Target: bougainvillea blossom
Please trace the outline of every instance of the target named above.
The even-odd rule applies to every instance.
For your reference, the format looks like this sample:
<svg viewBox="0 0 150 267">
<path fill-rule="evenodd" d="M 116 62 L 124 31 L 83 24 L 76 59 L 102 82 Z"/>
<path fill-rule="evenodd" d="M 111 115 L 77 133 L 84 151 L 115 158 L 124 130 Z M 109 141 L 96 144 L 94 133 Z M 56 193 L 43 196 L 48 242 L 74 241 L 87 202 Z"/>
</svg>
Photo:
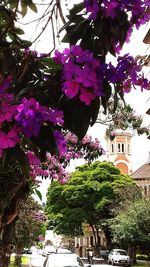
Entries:
<svg viewBox="0 0 150 267">
<path fill-rule="evenodd" d="M 130 92 L 133 86 L 140 86 L 141 88 L 141 90 L 146 89 L 148 89 L 148 81 L 141 72 L 142 67 L 137 62 L 133 57 L 128 54 L 127 54 L 123 56 L 119 56 L 117 60 L 118 61 L 116 66 L 113 66 L 111 62 L 107 66 L 106 73 L 105 71 L 106 77 L 106 79 L 113 84 L 116 85 L 120 86 L 121 90 L 122 88 L 124 92 Z"/>
<path fill-rule="evenodd" d="M 18 104 L 13 93 L 11 93 L 12 76 L 10 75 L 1 81 L 0 88 L 0 93 L 1 97 L 0 102 L 0 123 L 1 127 L 0 136 L 0 158 L 2 155 L 3 150 L 14 146 L 21 141 L 23 135 L 28 138 L 30 138 L 33 136 L 38 136 L 41 126 L 45 123 L 49 123 L 55 130 L 55 126 L 62 126 L 64 122 L 63 116 L 63 112 L 57 109 L 52 109 L 42 105 L 37 101 L 33 98 L 23 98 Z M 58 146 L 58 151 L 62 152 L 62 146 L 65 151 L 65 142 L 63 136 L 57 131 L 56 143 Z M 60 140 L 60 135 L 61 137 L 61 143 Z M 63 142 L 63 147 L 62 145 Z"/>
<path fill-rule="evenodd" d="M 63 124 L 63 116 L 62 112 L 60 112 L 46 108 L 45 106 L 41 106 L 38 101 L 37 101 L 33 98 L 29 99 L 29 100 L 25 98 L 21 101 L 21 103 L 17 108 L 17 113 L 15 117 L 16 120 L 19 126 L 22 127 L 24 134 L 29 138 L 32 136 L 37 136 L 39 133 L 42 123 L 46 121 L 50 121 L 51 122 L 55 125 L 58 123 L 59 124 Z"/>
<path fill-rule="evenodd" d="M 46 161 L 42 163 L 32 151 L 28 151 L 27 154 L 29 160 L 30 166 L 30 175 L 32 179 L 33 182 L 37 184 L 39 183 L 38 177 L 42 177 L 49 178 L 52 180 L 58 180 L 62 183 L 66 182 L 69 178 L 70 174 L 66 171 L 66 166 L 68 166 L 71 160 L 74 159 L 78 159 L 83 158 L 87 161 L 89 161 L 97 158 L 101 155 L 106 153 L 105 152 L 102 147 L 99 140 L 97 138 L 93 140 L 91 136 L 86 135 L 83 139 L 83 140 L 79 142 L 77 136 L 73 134 L 69 131 L 65 136 L 65 142 L 66 142 L 64 151 L 57 156 L 58 155 L 52 155 L 49 153 L 46 154 Z M 57 136 L 57 141 L 60 138 L 59 143 L 61 139 L 60 137 L 59 137 Z M 58 134 L 55 130 L 56 135 Z M 62 142 L 61 146 L 64 143 Z M 66 147 L 67 145 L 67 149 L 66 151 Z"/>
<path fill-rule="evenodd" d="M 92 52 L 91 52 L 87 50 L 82 50 L 82 48 L 78 45 L 74 46 L 71 46 L 71 48 L 65 49 L 62 54 L 58 51 L 55 52 L 55 54 L 54 59 L 56 63 L 61 64 L 62 64 L 63 68 L 63 74 L 62 78 L 63 84 L 62 89 L 65 93 L 68 98 L 73 98 L 77 96 L 79 97 L 80 101 L 86 104 L 86 105 L 90 105 L 91 101 L 97 97 L 97 96 L 101 96 L 104 95 L 102 84 L 98 76 L 98 71 L 100 64 L 99 60 L 95 59 Z"/>
<path fill-rule="evenodd" d="M 138 28 L 142 25 L 149 21 L 150 17 L 150 15 L 146 13 L 147 8 L 150 7 L 150 1 L 148 0 L 130 0 L 132 1 L 120 0 L 121 1 L 115 0 L 112 1 L 108 0 L 84 0 L 84 2 L 87 13 L 89 13 L 89 18 L 94 20 L 96 19 L 99 12 L 104 16 L 107 17 L 114 19 L 117 15 L 119 11 L 124 12 L 128 14 L 128 19 L 130 23 L 131 26 L 134 25 Z"/>
<path fill-rule="evenodd" d="M 14 126 L 11 130 L 6 133 L 1 130 L 0 131 L 0 158 L 2 155 L 2 153 L 4 149 L 10 148 L 14 147 L 17 143 L 19 143 L 20 140 L 18 136 L 19 130 L 20 129 L 18 129 Z"/>
</svg>

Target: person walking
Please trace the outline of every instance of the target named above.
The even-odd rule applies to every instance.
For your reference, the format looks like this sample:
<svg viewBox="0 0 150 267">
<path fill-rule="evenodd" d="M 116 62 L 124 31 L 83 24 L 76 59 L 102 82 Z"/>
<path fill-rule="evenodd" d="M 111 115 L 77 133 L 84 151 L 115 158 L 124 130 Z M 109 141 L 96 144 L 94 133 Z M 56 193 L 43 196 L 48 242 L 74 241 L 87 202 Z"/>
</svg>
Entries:
<svg viewBox="0 0 150 267">
<path fill-rule="evenodd" d="M 93 251 L 91 250 L 89 250 L 89 263 L 92 264 L 93 264 Z"/>
</svg>

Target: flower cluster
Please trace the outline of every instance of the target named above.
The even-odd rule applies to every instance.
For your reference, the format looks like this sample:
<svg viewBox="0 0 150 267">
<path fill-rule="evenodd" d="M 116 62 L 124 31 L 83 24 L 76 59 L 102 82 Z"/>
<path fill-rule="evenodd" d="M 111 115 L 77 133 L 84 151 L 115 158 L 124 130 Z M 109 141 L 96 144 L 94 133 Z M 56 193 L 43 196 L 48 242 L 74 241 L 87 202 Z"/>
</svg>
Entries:
<svg viewBox="0 0 150 267">
<path fill-rule="evenodd" d="M 138 28 L 145 23 L 149 21 L 150 16 L 146 13 L 146 9 L 150 6 L 150 1 L 148 0 L 111 0 L 113 1 L 107 0 L 84 0 L 85 8 L 86 6 L 86 11 L 90 14 L 89 17 L 94 20 L 96 19 L 99 12 L 101 12 L 105 17 L 109 17 L 113 19 L 117 16 L 117 12 L 119 11 L 123 11 L 128 14 L 128 18 L 131 26 L 134 25 Z"/>
<path fill-rule="evenodd" d="M 78 95 L 80 100 L 88 106 L 96 96 L 101 96 L 105 95 L 104 82 L 105 78 L 109 82 L 115 85 L 115 87 L 119 88 L 125 92 L 130 92 L 132 86 L 140 86 L 142 90 L 147 89 L 148 85 L 148 81 L 141 73 L 142 68 L 133 57 L 128 54 L 118 57 L 117 60 L 118 61 L 117 66 L 112 65 L 112 63 L 104 64 L 93 58 L 93 54 L 88 51 L 83 51 L 79 45 L 73 46 L 69 49 L 65 49 L 63 53 L 56 51 L 54 59 L 57 63 L 63 65 L 63 77 L 62 75 L 63 83 L 63 90 L 69 98 L 73 98 Z"/>
<path fill-rule="evenodd" d="M 91 101 L 97 96 L 102 96 L 104 93 L 102 83 L 101 85 L 100 80 L 98 77 L 98 70 L 100 63 L 97 59 L 94 58 L 93 53 L 87 50 L 82 50 L 82 48 L 78 45 L 74 46 L 71 46 L 71 48 L 65 49 L 62 54 L 58 51 L 55 52 L 54 60 L 59 64 L 63 64 L 63 78 L 62 76 L 63 85 L 62 89 L 65 93 L 68 98 L 73 98 L 77 96 L 79 97 L 80 101 L 85 103 L 86 105 L 90 105 Z"/>
<path fill-rule="evenodd" d="M 20 105 L 18 105 L 17 109 L 17 113 L 15 117 L 16 120 L 18 124 L 22 129 L 25 136 L 29 138 L 32 136 L 38 136 L 42 123 L 48 121 L 54 124 L 55 125 L 59 124 L 62 125 L 63 123 L 63 114 L 61 111 L 49 109 L 45 106 L 41 106 L 34 98 L 30 98 L 29 100 L 25 98 L 23 98 Z"/>
<path fill-rule="evenodd" d="M 33 182 L 38 184 L 37 176 L 41 176 L 46 178 L 48 177 L 52 180 L 58 180 L 62 183 L 66 182 L 67 181 L 69 177 L 69 173 L 65 169 L 72 159 L 76 159 L 83 158 L 88 161 L 92 161 L 92 160 L 97 158 L 101 155 L 105 153 L 98 139 L 92 140 L 91 136 L 86 135 L 83 140 L 79 142 L 76 136 L 72 133 L 68 132 L 65 137 L 65 139 L 67 146 L 67 150 L 66 150 L 64 155 L 57 156 L 53 156 L 48 153 L 47 153 L 45 162 L 40 162 L 40 161 L 33 152 L 29 151 L 27 153 L 30 165 L 30 175 L 32 178 Z"/>
<path fill-rule="evenodd" d="M 113 66 L 110 62 L 107 66 L 106 73 L 106 79 L 110 82 L 114 84 L 119 86 L 123 91 L 127 93 L 131 91 L 132 86 L 140 86 L 141 88 L 141 90 L 149 88 L 148 87 L 148 81 L 141 73 L 141 65 L 138 65 L 136 60 L 131 56 L 128 54 L 126 54 L 126 55 L 118 57 L 117 61 L 118 61 L 116 68 L 115 66 Z"/>
<path fill-rule="evenodd" d="M 0 123 L 1 127 L 0 134 L 0 157 L 1 157 L 4 149 L 10 148 L 14 147 L 17 143 L 20 143 L 22 134 L 29 139 L 33 136 L 38 136 L 42 125 L 45 123 L 48 123 L 55 129 L 55 126 L 60 126 L 64 124 L 63 117 L 63 112 L 56 109 L 47 108 L 46 106 L 42 106 L 36 99 L 32 98 L 27 99 L 26 97 L 22 99 L 19 104 L 13 104 L 16 102 L 14 94 L 7 92 L 11 85 L 12 81 L 12 77 L 10 75 L 4 79 L 0 85 L 0 93 L 1 97 L 0 104 Z M 65 150 L 65 142 L 63 136 L 60 132 L 59 131 L 53 131 L 60 154 L 63 154 Z"/>
</svg>

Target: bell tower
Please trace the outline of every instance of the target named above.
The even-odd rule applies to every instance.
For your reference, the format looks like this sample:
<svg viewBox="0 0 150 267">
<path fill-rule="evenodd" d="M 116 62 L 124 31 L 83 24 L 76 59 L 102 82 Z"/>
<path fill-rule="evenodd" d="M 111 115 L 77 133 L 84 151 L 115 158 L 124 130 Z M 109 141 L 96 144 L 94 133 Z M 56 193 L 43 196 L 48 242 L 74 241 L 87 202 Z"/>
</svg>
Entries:
<svg viewBox="0 0 150 267">
<path fill-rule="evenodd" d="M 107 151 L 108 161 L 113 162 L 115 166 L 116 167 L 124 174 L 129 174 L 129 175 L 133 172 L 132 169 L 132 165 L 131 146 L 131 142 L 132 134 L 127 131 L 120 130 L 116 130 L 114 134 L 106 137 L 107 143 Z"/>
</svg>

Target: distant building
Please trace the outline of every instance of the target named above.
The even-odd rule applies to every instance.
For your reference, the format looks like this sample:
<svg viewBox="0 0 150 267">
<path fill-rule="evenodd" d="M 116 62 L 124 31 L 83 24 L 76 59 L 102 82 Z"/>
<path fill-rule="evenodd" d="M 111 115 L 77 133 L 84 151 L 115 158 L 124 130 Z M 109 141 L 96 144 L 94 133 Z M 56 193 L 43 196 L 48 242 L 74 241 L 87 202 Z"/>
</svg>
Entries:
<svg viewBox="0 0 150 267">
<path fill-rule="evenodd" d="M 78 255 L 82 257 L 87 257 L 87 248 L 92 249 L 94 250 L 95 244 L 92 228 L 90 226 L 86 225 L 85 227 L 84 225 L 84 236 L 76 237 L 75 238 L 75 250 Z M 106 247 L 106 241 L 105 236 L 102 230 L 100 228 L 99 230 L 98 243 L 100 248 Z"/>
<path fill-rule="evenodd" d="M 143 193 L 143 195 L 150 198 L 150 152 L 149 154 L 148 161 L 134 172 L 131 175 L 136 182 L 140 187 Z"/>
<path fill-rule="evenodd" d="M 117 169 L 118 168 L 123 174 L 129 174 L 129 175 L 133 172 L 132 167 L 131 145 L 131 141 L 132 135 L 129 131 L 117 130 L 113 133 L 115 134 L 110 137 L 106 137 L 107 143 L 107 149 L 108 161 L 113 162 L 113 163 Z"/>
</svg>

